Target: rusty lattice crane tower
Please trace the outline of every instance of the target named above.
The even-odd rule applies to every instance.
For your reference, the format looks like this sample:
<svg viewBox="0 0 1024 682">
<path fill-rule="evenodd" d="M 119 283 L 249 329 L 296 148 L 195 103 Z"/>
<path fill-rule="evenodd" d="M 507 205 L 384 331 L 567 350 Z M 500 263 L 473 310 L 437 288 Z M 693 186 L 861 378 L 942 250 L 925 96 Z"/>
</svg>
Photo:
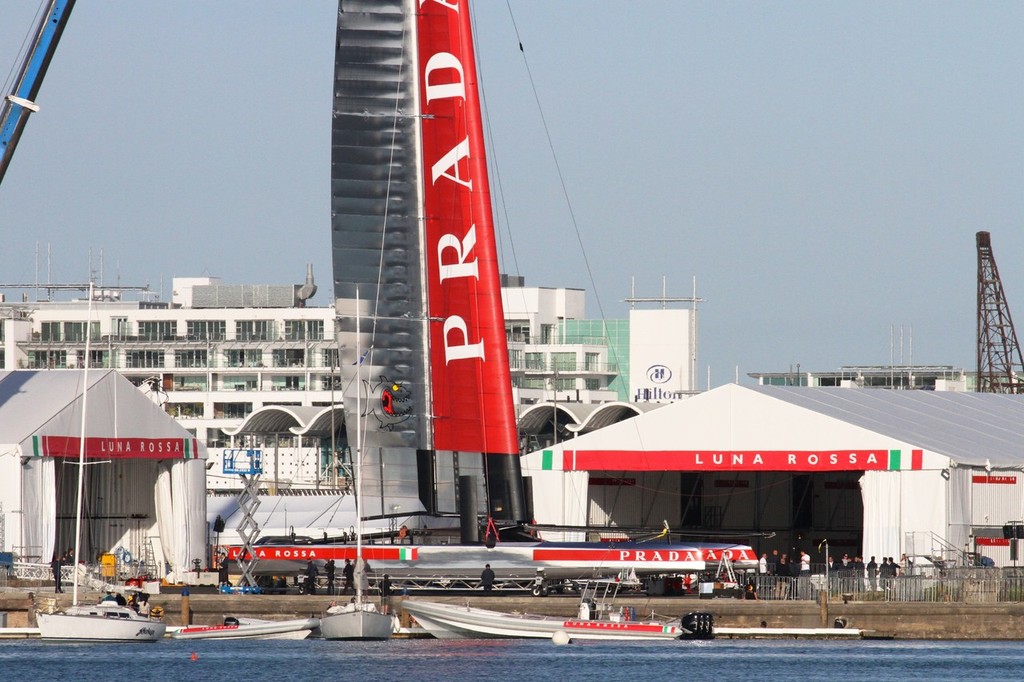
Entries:
<svg viewBox="0 0 1024 682">
<path fill-rule="evenodd" d="M 983 231 L 976 234 L 978 261 L 977 336 L 977 391 L 997 393 L 1024 393 L 1024 361 L 991 247 L 990 234 Z"/>
</svg>

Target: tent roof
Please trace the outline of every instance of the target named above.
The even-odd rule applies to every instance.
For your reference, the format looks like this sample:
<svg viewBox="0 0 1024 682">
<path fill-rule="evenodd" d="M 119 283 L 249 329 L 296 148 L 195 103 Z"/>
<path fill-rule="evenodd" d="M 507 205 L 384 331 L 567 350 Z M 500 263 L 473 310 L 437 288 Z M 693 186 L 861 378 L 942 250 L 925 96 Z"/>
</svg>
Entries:
<svg viewBox="0 0 1024 682">
<path fill-rule="evenodd" d="M 81 370 L 15 370 L 0 373 L 0 443 L 19 445 L 23 452 L 31 452 L 33 438 L 52 436 L 78 438 L 81 432 L 83 383 L 86 373 Z M 88 401 L 86 433 L 89 439 L 106 438 L 145 438 L 195 440 L 193 436 L 117 371 L 108 369 L 91 369 L 88 373 Z M 197 444 L 199 452 L 195 454 L 201 458 L 206 456 L 205 445 Z"/>
<path fill-rule="evenodd" d="M 767 451 L 876 448 L 888 441 L 914 449 L 923 450 L 961 465 L 1024 469 L 1024 396 L 938 391 L 912 391 L 883 389 L 756 386 L 751 387 L 729 384 L 558 444 L 562 450 L 617 453 L 635 451 L 661 452 L 738 451 L 762 449 Z"/>
<path fill-rule="evenodd" d="M 817 413 L 940 453 L 961 464 L 1018 467 L 1024 465 L 1024 396 L 1019 395 L 941 391 L 914 391 L 881 389 L 756 386 L 748 389 Z"/>
</svg>

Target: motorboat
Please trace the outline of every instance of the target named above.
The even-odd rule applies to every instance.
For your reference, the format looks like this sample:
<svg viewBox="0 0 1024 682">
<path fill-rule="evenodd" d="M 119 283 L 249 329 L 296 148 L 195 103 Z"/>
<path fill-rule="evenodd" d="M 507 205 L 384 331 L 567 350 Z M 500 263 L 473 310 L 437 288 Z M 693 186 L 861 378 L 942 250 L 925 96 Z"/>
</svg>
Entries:
<svg viewBox="0 0 1024 682">
<path fill-rule="evenodd" d="M 226 617 L 223 624 L 204 626 L 188 626 L 173 631 L 170 636 L 174 639 L 189 640 L 215 639 L 306 639 L 320 624 L 320 619 L 316 618 L 295 619 L 278 621 L 261 619 Z"/>
<path fill-rule="evenodd" d="M 631 608 L 614 608 L 612 601 L 618 589 L 616 581 L 592 581 L 582 587 L 579 609 L 576 617 L 558 617 L 519 613 L 509 613 L 457 604 L 405 599 L 402 606 L 427 633 L 441 639 L 486 638 L 549 638 L 620 640 L 670 640 L 684 638 L 711 638 L 713 621 L 711 614 L 688 614 L 686 628 L 681 620 L 638 620 Z"/>
<path fill-rule="evenodd" d="M 79 641 L 154 642 L 164 637 L 167 625 L 162 621 L 141 615 L 130 607 L 107 601 L 92 605 L 72 605 L 61 611 L 52 613 L 41 612 L 36 615 L 41 638 L 48 640 Z"/>
</svg>

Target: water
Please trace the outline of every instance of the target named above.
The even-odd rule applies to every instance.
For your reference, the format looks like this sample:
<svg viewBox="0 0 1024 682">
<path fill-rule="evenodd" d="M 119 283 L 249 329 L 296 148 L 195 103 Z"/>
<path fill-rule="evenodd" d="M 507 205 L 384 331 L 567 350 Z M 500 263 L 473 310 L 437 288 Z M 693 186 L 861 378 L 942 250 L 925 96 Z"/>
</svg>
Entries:
<svg viewBox="0 0 1024 682">
<path fill-rule="evenodd" d="M 1024 647 L 1018 642 L 882 641 L 739 641 L 623 643 L 581 642 L 559 647 L 546 640 L 435 640 L 424 639 L 369 643 L 306 641 L 181 642 L 168 640 L 154 644 L 69 645 L 27 640 L 0 640 L 0 680 L 7 682 L 53 680 L 68 682 L 80 680 L 275 680 L 416 680 L 453 682 L 543 680 L 582 681 L 723 680 L 801 679 L 860 680 L 962 680 L 976 677 L 1024 680 Z"/>
</svg>

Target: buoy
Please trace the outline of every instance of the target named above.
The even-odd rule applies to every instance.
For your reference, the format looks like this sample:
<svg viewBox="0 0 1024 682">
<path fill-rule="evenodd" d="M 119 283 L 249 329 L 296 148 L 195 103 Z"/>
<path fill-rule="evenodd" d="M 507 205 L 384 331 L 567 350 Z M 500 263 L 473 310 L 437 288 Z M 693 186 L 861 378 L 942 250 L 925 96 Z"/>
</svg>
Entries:
<svg viewBox="0 0 1024 682">
<path fill-rule="evenodd" d="M 571 639 L 566 631 L 559 629 L 552 634 L 552 642 L 556 645 L 566 645 L 571 643 Z"/>
<path fill-rule="evenodd" d="M 198 659 L 198 655 L 196 652 L 192 652 L 190 658 L 193 661 L 197 661 Z"/>
</svg>

